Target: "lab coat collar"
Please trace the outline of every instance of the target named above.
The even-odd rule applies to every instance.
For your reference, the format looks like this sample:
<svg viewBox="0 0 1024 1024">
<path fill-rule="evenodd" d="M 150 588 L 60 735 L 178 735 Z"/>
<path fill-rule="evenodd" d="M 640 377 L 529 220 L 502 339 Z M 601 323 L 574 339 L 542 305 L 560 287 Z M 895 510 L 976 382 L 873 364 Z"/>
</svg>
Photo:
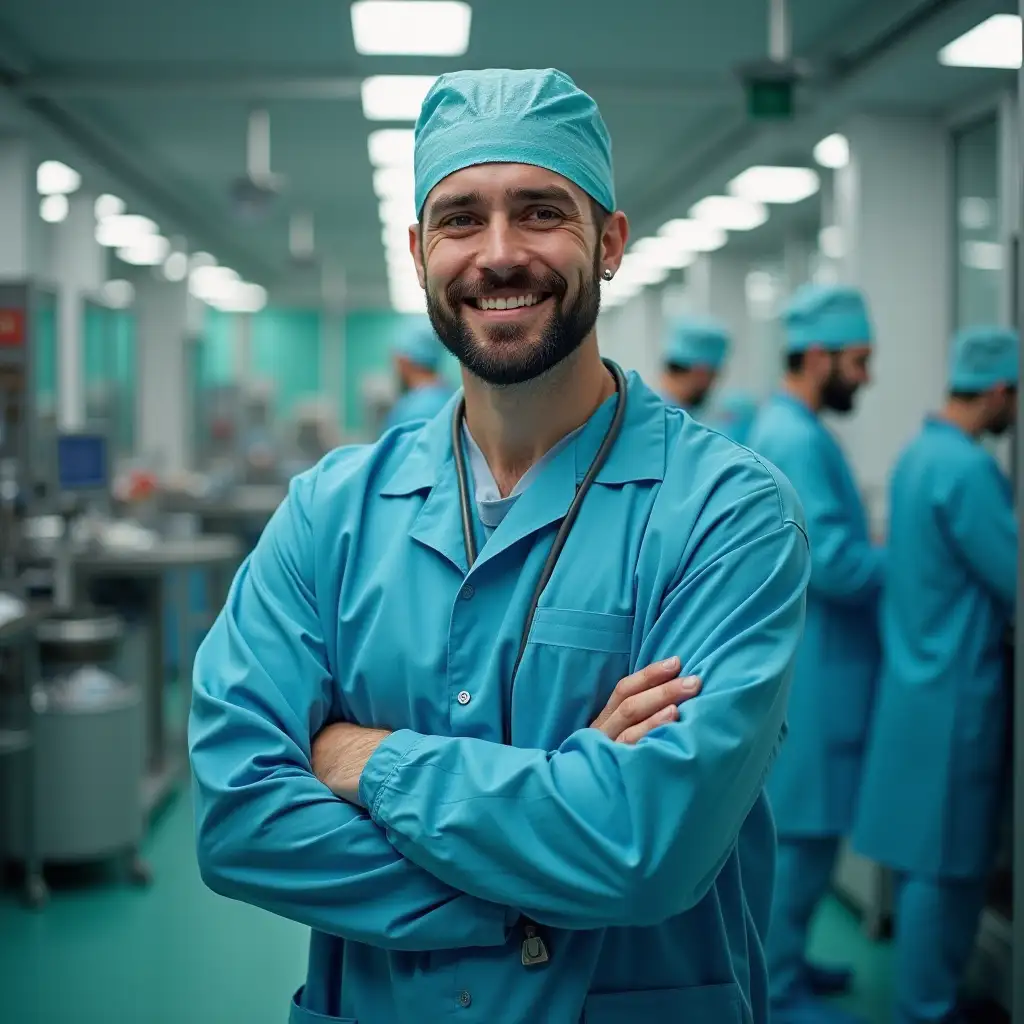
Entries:
<svg viewBox="0 0 1024 1024">
<path fill-rule="evenodd" d="M 383 496 L 404 496 L 425 490 L 431 491 L 410 530 L 410 537 L 438 551 L 466 574 L 468 568 L 461 528 L 457 480 L 451 441 L 451 422 L 457 394 L 439 415 L 423 427 L 410 454 L 381 490 Z M 475 570 L 519 541 L 564 516 L 603 439 L 614 411 L 614 395 L 596 411 L 574 442 L 556 454 L 516 502 L 480 552 Z M 627 375 L 627 407 L 623 432 L 594 483 L 611 487 L 642 480 L 659 481 L 664 477 L 666 454 L 666 408 L 660 399 L 643 384 L 635 372 Z"/>
<path fill-rule="evenodd" d="M 644 480 L 663 480 L 666 459 L 665 408 L 661 399 L 643 383 L 637 374 L 631 371 L 627 374 L 628 394 L 626 418 L 621 437 L 629 442 L 616 444 L 597 478 L 598 484 L 617 485 Z M 451 440 L 451 427 L 454 410 L 463 393 L 460 388 L 449 400 L 441 412 L 421 428 L 411 451 L 379 491 L 384 496 L 404 496 L 434 488 L 439 481 L 454 477 L 455 471 Z M 614 409 L 614 395 L 599 408 L 584 427 L 577 441 L 565 450 L 576 453 L 575 466 L 577 482 L 581 481 L 602 441 Z"/>
</svg>

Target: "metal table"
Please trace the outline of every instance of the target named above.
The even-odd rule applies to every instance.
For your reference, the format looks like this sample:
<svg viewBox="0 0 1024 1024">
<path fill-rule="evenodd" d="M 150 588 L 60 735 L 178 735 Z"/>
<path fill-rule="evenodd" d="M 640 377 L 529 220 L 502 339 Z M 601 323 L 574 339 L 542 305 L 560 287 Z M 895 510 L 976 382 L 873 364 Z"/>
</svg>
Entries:
<svg viewBox="0 0 1024 1024">
<path fill-rule="evenodd" d="M 25 791 L 21 795 L 23 807 L 26 844 L 24 893 L 28 904 L 38 906 L 45 902 L 47 894 L 39 853 L 38 836 L 35 819 L 35 774 L 32 756 L 35 717 L 32 710 L 32 696 L 39 679 L 38 643 L 35 629 L 47 613 L 46 609 L 33 607 L 25 614 L 0 626 L 0 649 L 17 649 L 21 655 L 22 687 L 17 699 L 16 718 L 7 728 L 0 724 L 0 756 L 19 755 L 25 759 L 26 769 L 23 774 Z"/>
<path fill-rule="evenodd" d="M 240 485 L 223 495 L 216 497 L 203 497 L 180 492 L 165 492 L 161 497 L 161 506 L 165 512 L 186 513 L 198 517 L 202 534 L 229 534 L 236 537 L 244 537 L 261 532 L 286 495 L 287 489 L 284 485 Z"/>
<path fill-rule="evenodd" d="M 146 705 L 148 758 L 145 803 L 148 810 L 159 804 L 174 787 L 184 765 L 184 738 L 189 702 L 184 700 L 184 720 L 169 738 L 165 717 L 165 654 L 169 640 L 165 635 L 163 610 L 168 600 L 175 602 L 179 612 L 179 647 L 177 659 L 183 687 L 187 687 L 187 677 L 195 655 L 192 630 L 198 624 L 188 601 L 188 569 L 206 569 L 210 612 L 204 615 L 204 625 L 208 626 L 225 601 L 232 577 L 242 555 L 241 543 L 231 536 L 207 535 L 193 538 L 161 540 L 152 550 L 128 551 L 97 548 L 76 552 L 74 559 L 76 585 L 84 591 L 92 579 L 129 578 L 144 588 L 146 632 L 148 642 L 146 678 L 144 684 Z"/>
</svg>

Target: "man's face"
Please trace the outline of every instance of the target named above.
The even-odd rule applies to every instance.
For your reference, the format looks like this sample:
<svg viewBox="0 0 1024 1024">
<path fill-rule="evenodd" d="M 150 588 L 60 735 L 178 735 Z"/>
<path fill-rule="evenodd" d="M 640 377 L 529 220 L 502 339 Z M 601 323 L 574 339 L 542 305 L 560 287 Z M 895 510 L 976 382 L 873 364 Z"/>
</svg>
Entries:
<svg viewBox="0 0 1024 1024">
<path fill-rule="evenodd" d="M 594 221 L 592 204 L 585 192 L 555 173 L 526 164 L 488 164 L 461 170 L 444 179 L 428 196 L 423 212 L 421 240 L 413 235 L 412 250 L 426 295 L 429 317 L 440 339 L 470 373 L 495 387 L 519 384 L 544 374 L 576 351 L 593 329 L 599 311 L 601 273 L 606 266 L 617 270 L 629 231 L 622 213 L 610 214 L 601 233 Z"/>
<path fill-rule="evenodd" d="M 847 414 L 853 411 L 856 392 L 870 381 L 869 366 L 871 350 L 868 345 L 848 347 L 837 353 L 826 353 L 830 363 L 822 384 L 821 398 L 824 408 L 839 414 Z"/>
<path fill-rule="evenodd" d="M 992 411 L 987 423 L 987 431 L 994 436 L 1002 436 L 1015 425 L 1017 410 L 1017 393 L 1016 388 L 999 387 L 992 396 Z"/>
</svg>

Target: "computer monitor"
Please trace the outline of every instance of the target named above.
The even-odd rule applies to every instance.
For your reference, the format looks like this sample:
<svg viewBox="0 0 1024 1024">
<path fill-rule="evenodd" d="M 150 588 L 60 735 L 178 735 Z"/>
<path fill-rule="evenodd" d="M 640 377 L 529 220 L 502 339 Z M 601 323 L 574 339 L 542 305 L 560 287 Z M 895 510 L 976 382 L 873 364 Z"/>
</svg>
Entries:
<svg viewBox="0 0 1024 1024">
<path fill-rule="evenodd" d="M 57 467 L 56 482 L 60 493 L 109 492 L 110 480 L 108 457 L 108 439 L 104 434 L 82 433 L 62 433 L 57 436 Z"/>
</svg>

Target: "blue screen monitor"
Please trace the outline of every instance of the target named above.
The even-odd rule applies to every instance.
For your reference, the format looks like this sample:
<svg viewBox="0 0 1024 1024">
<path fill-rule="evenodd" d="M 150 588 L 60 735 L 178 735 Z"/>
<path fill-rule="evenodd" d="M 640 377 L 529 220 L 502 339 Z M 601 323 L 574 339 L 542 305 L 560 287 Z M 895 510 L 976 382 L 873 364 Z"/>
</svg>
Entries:
<svg viewBox="0 0 1024 1024">
<path fill-rule="evenodd" d="M 107 438 L 100 434 L 60 434 L 57 439 L 57 486 L 60 491 L 105 491 L 110 487 L 108 464 Z"/>
</svg>

